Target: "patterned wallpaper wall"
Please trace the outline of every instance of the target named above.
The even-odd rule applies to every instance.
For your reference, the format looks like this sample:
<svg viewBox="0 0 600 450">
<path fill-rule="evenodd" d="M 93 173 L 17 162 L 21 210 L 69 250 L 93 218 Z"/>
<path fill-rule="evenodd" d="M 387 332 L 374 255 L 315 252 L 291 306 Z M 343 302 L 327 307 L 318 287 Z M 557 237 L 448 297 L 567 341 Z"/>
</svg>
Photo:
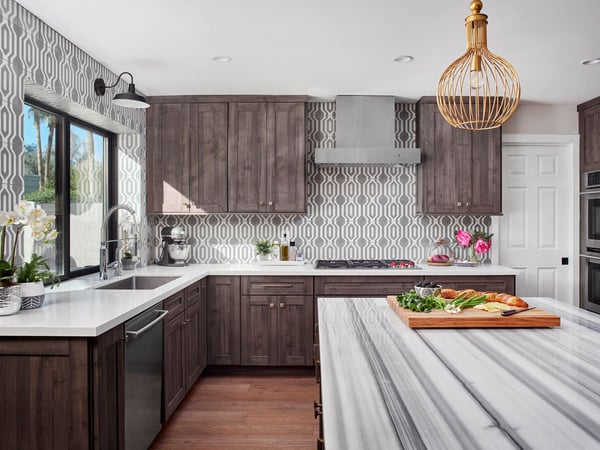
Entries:
<svg viewBox="0 0 600 450">
<path fill-rule="evenodd" d="M 440 237 L 452 238 L 457 227 L 489 229 L 491 219 L 486 216 L 440 216 L 420 215 L 416 214 L 416 166 L 388 167 L 317 167 L 314 163 L 314 148 L 319 147 L 333 147 L 335 143 L 335 102 L 308 104 L 308 154 L 307 163 L 308 185 L 308 214 L 292 214 L 261 215 L 253 214 L 226 214 L 202 216 L 152 216 L 149 220 L 154 229 L 154 246 L 158 248 L 160 241 L 160 230 L 165 226 L 183 225 L 187 230 L 193 244 L 192 261 L 206 263 L 233 262 L 251 262 L 254 257 L 254 244 L 257 240 L 279 238 L 286 232 L 303 252 L 308 260 L 347 258 L 408 258 L 418 261 L 425 260 L 427 248 Z M 416 146 L 415 104 L 396 104 L 396 147 L 403 148 Z"/>
<path fill-rule="evenodd" d="M 119 201 L 133 206 L 140 214 L 144 226 L 141 230 L 148 230 L 144 216 L 145 202 L 143 194 L 145 158 L 145 112 L 111 105 L 111 95 L 97 97 L 93 90 L 93 80 L 99 76 L 111 84 L 117 76 L 13 0 L 0 0 L 0 210 L 11 210 L 24 193 L 23 164 L 23 111 L 24 95 L 29 96 L 90 123 L 118 134 L 119 170 Z M 119 88 L 126 91 L 127 83 L 122 80 Z M 148 248 L 144 245 L 142 249 L 144 257 Z"/>
</svg>

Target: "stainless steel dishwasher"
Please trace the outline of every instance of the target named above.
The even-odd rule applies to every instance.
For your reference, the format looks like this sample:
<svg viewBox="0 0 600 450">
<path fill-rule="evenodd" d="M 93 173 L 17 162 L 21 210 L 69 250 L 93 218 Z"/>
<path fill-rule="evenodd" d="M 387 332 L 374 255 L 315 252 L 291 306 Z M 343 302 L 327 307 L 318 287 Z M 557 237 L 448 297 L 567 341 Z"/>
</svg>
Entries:
<svg viewBox="0 0 600 450">
<path fill-rule="evenodd" d="M 162 301 L 125 323 L 126 346 L 125 353 L 125 450 L 147 450 L 161 428 L 162 378 L 163 354 L 162 350 L 163 330 L 162 322 L 168 311 L 162 309 Z"/>
</svg>

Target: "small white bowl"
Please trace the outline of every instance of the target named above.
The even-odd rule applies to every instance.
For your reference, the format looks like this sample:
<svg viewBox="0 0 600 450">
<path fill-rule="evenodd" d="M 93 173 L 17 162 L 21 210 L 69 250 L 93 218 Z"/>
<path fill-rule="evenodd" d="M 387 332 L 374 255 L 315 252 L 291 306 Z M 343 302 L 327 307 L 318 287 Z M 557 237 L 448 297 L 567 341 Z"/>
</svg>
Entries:
<svg viewBox="0 0 600 450">
<path fill-rule="evenodd" d="M 419 287 L 415 286 L 415 290 L 418 295 L 422 297 L 427 297 L 431 295 L 435 296 L 439 296 L 441 292 L 441 287 L 434 288 L 430 287 Z"/>
</svg>

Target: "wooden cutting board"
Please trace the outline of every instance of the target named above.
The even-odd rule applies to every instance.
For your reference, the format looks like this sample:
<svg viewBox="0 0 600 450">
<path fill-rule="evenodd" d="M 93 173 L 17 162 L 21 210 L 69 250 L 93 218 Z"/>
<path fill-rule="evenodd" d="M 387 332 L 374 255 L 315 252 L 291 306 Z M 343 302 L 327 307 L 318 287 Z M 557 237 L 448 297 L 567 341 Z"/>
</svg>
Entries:
<svg viewBox="0 0 600 450">
<path fill-rule="evenodd" d="M 468 308 L 457 314 L 451 314 L 441 310 L 434 310 L 429 313 L 414 312 L 399 306 L 395 296 L 388 296 L 387 301 L 396 314 L 411 328 L 523 328 L 556 327 L 560 326 L 560 317 L 537 308 L 509 316 L 501 316 L 500 312 L 492 313 L 472 308 Z"/>
</svg>

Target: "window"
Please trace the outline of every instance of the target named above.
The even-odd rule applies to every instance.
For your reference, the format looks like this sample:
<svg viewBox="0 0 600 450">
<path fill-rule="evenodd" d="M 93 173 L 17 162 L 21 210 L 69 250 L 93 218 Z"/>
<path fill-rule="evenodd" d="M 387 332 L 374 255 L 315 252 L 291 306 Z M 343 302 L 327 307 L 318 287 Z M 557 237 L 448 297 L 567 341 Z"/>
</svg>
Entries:
<svg viewBox="0 0 600 450">
<path fill-rule="evenodd" d="M 116 189 L 109 182 L 108 173 L 114 173 L 113 167 L 115 160 L 112 134 L 27 99 L 24 112 L 24 157 L 25 199 L 34 201 L 42 206 L 49 214 L 56 214 L 56 227 L 60 234 L 55 244 L 40 244 L 24 241 L 25 259 L 29 258 L 34 251 L 48 259 L 51 267 L 60 276 L 67 278 L 98 271 L 100 236 L 100 228 L 106 208 L 111 205 Z"/>
</svg>

